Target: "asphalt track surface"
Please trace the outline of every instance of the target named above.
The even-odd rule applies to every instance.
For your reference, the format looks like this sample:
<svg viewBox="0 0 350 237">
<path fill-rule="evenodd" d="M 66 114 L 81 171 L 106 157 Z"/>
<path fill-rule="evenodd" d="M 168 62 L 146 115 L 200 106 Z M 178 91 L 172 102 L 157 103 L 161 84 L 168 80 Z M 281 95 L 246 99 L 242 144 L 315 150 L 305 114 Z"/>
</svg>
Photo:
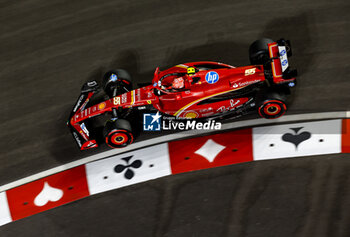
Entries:
<svg viewBox="0 0 350 237">
<path fill-rule="evenodd" d="M 350 21 L 350 3 L 344 0 L 332 1 L 321 0 L 303 1 L 158 1 L 91 1 L 48 1 L 38 0 L 20 1 L 0 0 L 0 106 L 1 110 L 0 123 L 0 185 L 5 184 L 27 176 L 101 151 L 79 152 L 65 125 L 65 121 L 83 83 L 90 79 L 100 79 L 106 70 L 114 68 L 126 68 L 137 82 L 150 82 L 155 66 L 163 69 L 178 63 L 201 60 L 219 61 L 237 66 L 248 65 L 248 48 L 250 43 L 258 38 L 265 37 L 276 39 L 284 37 L 292 41 L 294 55 L 290 62 L 300 71 L 298 86 L 288 113 L 336 111 L 350 110 L 350 53 L 349 37 Z M 349 154 L 306 158 L 287 159 L 244 164 L 207 170 L 169 177 L 97 195 L 0 227 L 0 236 L 250 236 L 320 236 L 350 236 L 350 197 Z"/>
</svg>

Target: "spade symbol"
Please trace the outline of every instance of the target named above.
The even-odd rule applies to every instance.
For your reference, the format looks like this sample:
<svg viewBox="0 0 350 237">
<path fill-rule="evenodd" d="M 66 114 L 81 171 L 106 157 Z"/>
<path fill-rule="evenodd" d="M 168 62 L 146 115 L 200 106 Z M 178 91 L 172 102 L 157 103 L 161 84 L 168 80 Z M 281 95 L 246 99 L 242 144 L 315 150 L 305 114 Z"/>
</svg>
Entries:
<svg viewBox="0 0 350 237">
<path fill-rule="evenodd" d="M 298 134 L 298 132 L 304 127 L 298 127 L 296 128 L 291 128 L 289 129 L 293 130 L 295 134 L 289 133 L 284 134 L 282 137 L 282 139 L 283 141 L 293 143 L 295 146 L 297 151 L 297 149 L 299 144 L 311 138 L 311 133 L 309 132 L 303 132 Z"/>
<path fill-rule="evenodd" d="M 119 164 L 114 167 L 114 171 L 117 173 L 122 173 L 125 169 L 124 177 L 127 179 L 131 179 L 133 178 L 135 174 L 133 170 L 134 169 L 140 168 L 142 165 L 142 161 L 140 160 L 136 160 L 129 164 L 130 159 L 134 156 L 129 156 L 121 159 L 126 162 L 126 165 Z"/>
</svg>

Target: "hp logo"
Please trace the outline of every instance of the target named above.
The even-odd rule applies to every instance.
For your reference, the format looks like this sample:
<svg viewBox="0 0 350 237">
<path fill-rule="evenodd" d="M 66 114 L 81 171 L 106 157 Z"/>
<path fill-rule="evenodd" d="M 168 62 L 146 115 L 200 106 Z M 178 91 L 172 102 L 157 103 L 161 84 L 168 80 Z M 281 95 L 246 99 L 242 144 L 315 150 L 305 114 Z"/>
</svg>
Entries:
<svg viewBox="0 0 350 237">
<path fill-rule="evenodd" d="M 211 71 L 207 73 L 205 77 L 206 81 L 210 84 L 214 84 L 215 83 L 219 80 L 219 76 L 218 73 L 215 72 L 215 71 Z"/>
</svg>

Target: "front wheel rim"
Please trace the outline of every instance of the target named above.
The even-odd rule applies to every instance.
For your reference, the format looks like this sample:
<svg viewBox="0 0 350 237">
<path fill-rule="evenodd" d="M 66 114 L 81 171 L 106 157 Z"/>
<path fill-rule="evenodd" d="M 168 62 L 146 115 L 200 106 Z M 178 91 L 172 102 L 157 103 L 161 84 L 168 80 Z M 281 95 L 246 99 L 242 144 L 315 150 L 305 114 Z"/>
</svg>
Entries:
<svg viewBox="0 0 350 237">
<path fill-rule="evenodd" d="M 112 148 L 117 148 L 124 147 L 132 143 L 133 139 L 133 135 L 129 132 L 125 130 L 113 130 L 115 131 L 111 131 L 106 137 L 106 144 Z"/>
</svg>

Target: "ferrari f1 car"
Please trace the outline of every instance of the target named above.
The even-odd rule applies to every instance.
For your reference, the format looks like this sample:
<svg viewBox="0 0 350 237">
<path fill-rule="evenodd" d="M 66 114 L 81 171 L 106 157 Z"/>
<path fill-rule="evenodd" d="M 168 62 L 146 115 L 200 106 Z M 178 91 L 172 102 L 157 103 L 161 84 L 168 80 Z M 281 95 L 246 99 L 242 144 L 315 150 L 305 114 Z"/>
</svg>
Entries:
<svg viewBox="0 0 350 237">
<path fill-rule="evenodd" d="M 163 71 L 156 68 L 152 82 L 148 85 L 134 90 L 130 75 L 124 69 L 116 69 L 105 74 L 100 85 L 95 81 L 90 81 L 84 84 L 79 97 L 71 113 L 67 124 L 71 130 L 73 136 L 81 150 L 93 148 L 104 142 L 113 149 L 123 147 L 133 142 L 138 129 L 138 122 L 142 121 L 140 114 L 147 112 L 154 112 L 180 119 L 186 118 L 191 119 L 224 119 L 247 114 L 255 111 L 261 118 L 272 119 L 282 116 L 287 110 L 286 98 L 290 93 L 290 88 L 296 85 L 297 72 L 289 67 L 289 58 L 292 54 L 290 41 L 282 39 L 275 41 L 268 39 L 260 39 L 250 45 L 249 54 L 251 66 L 235 67 L 224 63 L 204 61 L 180 64 Z M 104 99 L 93 103 L 93 97 L 103 88 Z M 104 117 L 104 121 L 98 130 L 92 122 L 97 117 Z"/>
</svg>

